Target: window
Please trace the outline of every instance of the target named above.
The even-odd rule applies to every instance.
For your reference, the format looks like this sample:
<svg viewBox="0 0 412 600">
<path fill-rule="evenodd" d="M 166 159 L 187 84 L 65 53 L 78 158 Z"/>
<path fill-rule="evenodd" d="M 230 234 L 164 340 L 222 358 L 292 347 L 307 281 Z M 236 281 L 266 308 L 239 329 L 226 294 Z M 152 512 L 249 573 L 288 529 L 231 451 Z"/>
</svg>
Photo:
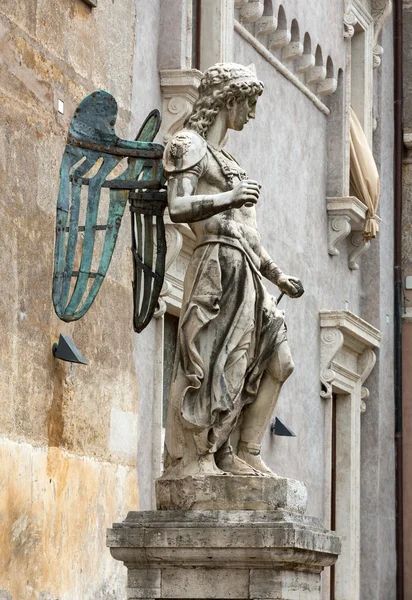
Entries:
<svg viewBox="0 0 412 600">
<path fill-rule="evenodd" d="M 373 90 L 373 20 L 371 16 L 359 1 L 355 0 L 352 5 L 352 10 L 356 18 L 355 32 L 351 40 L 351 104 L 362 126 L 370 146 L 372 143 L 372 127 L 373 123 L 372 114 Z"/>
<path fill-rule="evenodd" d="M 201 4 L 200 0 L 192 0 L 192 40 L 191 63 L 191 67 L 194 69 L 200 69 L 200 38 L 201 28 L 200 24 L 201 14 Z"/>
</svg>

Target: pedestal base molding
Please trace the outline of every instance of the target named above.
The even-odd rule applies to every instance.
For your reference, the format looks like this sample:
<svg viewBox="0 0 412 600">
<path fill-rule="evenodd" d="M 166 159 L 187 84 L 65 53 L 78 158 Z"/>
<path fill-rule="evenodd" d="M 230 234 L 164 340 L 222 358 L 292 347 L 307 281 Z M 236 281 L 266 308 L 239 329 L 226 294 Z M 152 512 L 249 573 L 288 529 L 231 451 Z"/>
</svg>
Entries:
<svg viewBox="0 0 412 600">
<path fill-rule="evenodd" d="M 321 598 L 321 573 L 324 568 L 334 564 L 340 551 L 340 540 L 334 533 L 325 531 L 319 520 L 286 511 L 191 511 L 161 511 L 131 512 L 123 523 L 115 524 L 108 532 L 107 543 L 114 558 L 123 562 L 128 569 L 128 599 L 184 598 L 199 599 L 213 598 L 230 599 L 317 600 Z"/>
</svg>

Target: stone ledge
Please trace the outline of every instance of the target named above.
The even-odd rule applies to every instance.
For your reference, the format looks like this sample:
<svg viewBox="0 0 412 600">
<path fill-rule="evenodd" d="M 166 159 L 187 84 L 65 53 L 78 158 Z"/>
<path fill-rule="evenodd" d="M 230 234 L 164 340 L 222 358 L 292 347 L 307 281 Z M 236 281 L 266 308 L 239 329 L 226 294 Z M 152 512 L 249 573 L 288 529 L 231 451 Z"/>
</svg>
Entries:
<svg viewBox="0 0 412 600">
<path fill-rule="evenodd" d="M 271 510 L 283 509 L 298 513 L 305 513 L 307 505 L 307 493 L 306 486 L 301 482 L 285 478 L 258 477 L 226 475 L 213 475 L 209 476 L 190 476 L 179 479 L 167 478 L 162 477 L 156 481 L 156 487 L 157 509 L 162 510 Z"/>
<path fill-rule="evenodd" d="M 340 551 L 340 541 L 334 532 L 326 531 L 319 520 L 285 511 L 193 511 L 161 511 L 131 512 L 123 523 L 114 524 L 107 536 L 107 543 L 114 558 L 124 562 L 128 569 L 128 598 L 201 598 L 240 599 L 272 598 L 278 600 L 295 600 L 300 597 L 309 600 L 320 600 L 320 574 L 324 568 L 334 564 Z"/>
<path fill-rule="evenodd" d="M 340 551 L 340 542 L 335 533 L 326 531 L 319 520 L 290 512 L 280 510 L 274 511 L 155 511 L 130 512 L 124 522 L 115 524 L 107 533 L 107 543 L 114 558 L 129 564 L 134 563 L 139 564 L 140 568 L 152 566 L 172 567 L 182 564 L 193 567 L 205 566 L 218 567 L 224 562 L 225 566 L 235 568 L 251 565 L 255 568 L 266 568 L 287 563 L 289 569 L 305 565 L 315 571 L 334 563 Z"/>
</svg>

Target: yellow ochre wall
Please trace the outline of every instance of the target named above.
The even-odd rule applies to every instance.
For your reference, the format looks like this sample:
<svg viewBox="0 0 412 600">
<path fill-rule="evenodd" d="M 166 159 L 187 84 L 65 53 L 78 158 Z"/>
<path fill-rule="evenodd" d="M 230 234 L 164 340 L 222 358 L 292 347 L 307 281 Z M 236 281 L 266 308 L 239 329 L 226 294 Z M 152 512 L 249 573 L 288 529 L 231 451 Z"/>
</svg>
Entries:
<svg viewBox="0 0 412 600">
<path fill-rule="evenodd" d="M 101 87 L 114 95 L 119 105 L 117 133 L 127 138 L 131 121 L 136 15 L 135 0 L 100 0 L 95 10 L 81 0 L 2 0 L 0 7 L 0 473 L 0 599 L 5 600 L 80 600 L 125 597 L 125 568 L 112 559 L 105 545 L 106 528 L 138 505 L 136 466 L 137 381 L 132 356 L 132 313 L 130 237 L 128 218 L 126 214 L 112 264 L 98 298 L 87 315 L 77 324 L 65 324 L 56 317 L 51 301 L 55 216 L 60 164 L 72 111 L 85 95 Z M 54 360 L 51 349 L 61 332 L 72 336 L 89 363 L 87 367 Z M 57 113 L 58 99 L 64 101 L 64 115 Z"/>
</svg>

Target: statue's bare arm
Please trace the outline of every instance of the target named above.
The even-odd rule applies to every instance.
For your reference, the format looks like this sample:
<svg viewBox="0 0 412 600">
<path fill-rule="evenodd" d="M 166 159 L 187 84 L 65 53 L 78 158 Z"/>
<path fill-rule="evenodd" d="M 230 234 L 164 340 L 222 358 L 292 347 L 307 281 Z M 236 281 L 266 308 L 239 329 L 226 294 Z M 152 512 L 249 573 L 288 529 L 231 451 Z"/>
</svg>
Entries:
<svg viewBox="0 0 412 600">
<path fill-rule="evenodd" d="M 274 262 L 266 250 L 262 246 L 261 251 L 261 265 L 260 270 L 263 276 L 273 283 L 278 286 L 280 290 L 292 298 L 299 298 L 304 292 L 303 285 L 299 279 L 295 277 L 285 275 L 281 270 Z"/>
<path fill-rule="evenodd" d="M 231 208 L 239 208 L 247 203 L 254 204 L 258 201 L 260 187 L 257 182 L 250 180 L 245 180 L 241 182 L 232 190 L 226 192 L 203 195 L 195 195 L 197 187 L 199 176 L 195 169 L 192 169 L 187 171 L 176 173 L 168 179 L 168 199 L 169 213 L 172 221 L 190 223 L 206 219 Z"/>
</svg>

